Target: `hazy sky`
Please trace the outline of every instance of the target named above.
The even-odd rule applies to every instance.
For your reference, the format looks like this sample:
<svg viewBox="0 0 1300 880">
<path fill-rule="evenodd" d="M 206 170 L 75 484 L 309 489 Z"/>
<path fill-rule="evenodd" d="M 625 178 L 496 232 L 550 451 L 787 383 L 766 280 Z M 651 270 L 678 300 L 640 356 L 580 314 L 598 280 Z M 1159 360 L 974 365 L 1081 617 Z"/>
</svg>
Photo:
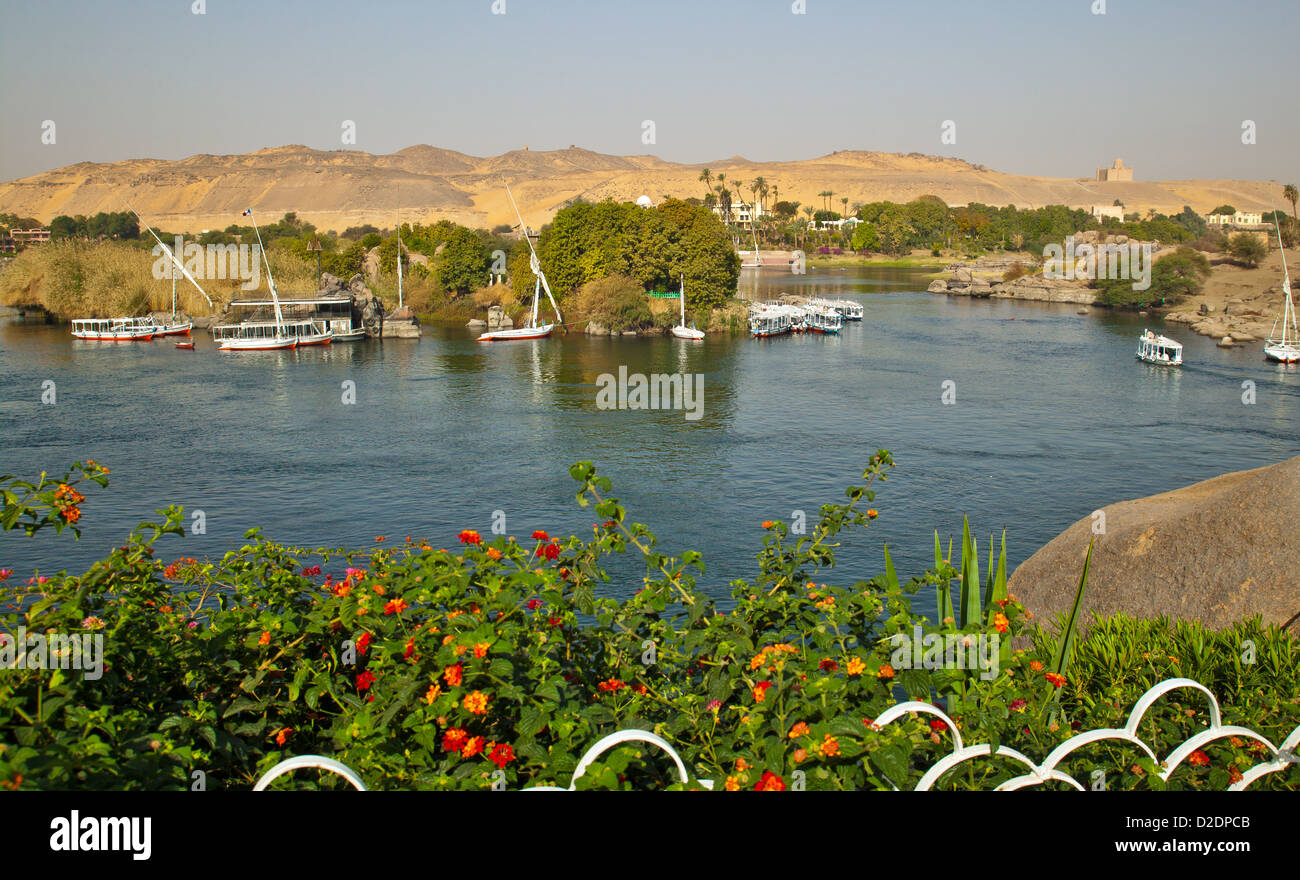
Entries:
<svg viewBox="0 0 1300 880">
<path fill-rule="evenodd" d="M 1295 98 L 1299 71 L 1300 2 L 1105 0 L 1105 15 L 1092 14 L 1096 0 L 889 1 L 806 0 L 806 14 L 792 14 L 792 0 L 654 0 L 582 2 L 504 0 L 505 15 L 493 15 L 493 0 L 366 2 L 205 0 L 206 14 L 193 14 L 194 0 L 5 2 L 0 20 L 0 179 L 6 180 L 77 162 L 241 152 L 297 142 L 325 150 L 341 148 L 342 122 L 356 122 L 356 149 L 383 154 L 422 142 L 486 157 L 516 148 L 549 149 L 577 145 L 612 154 L 651 153 L 673 161 L 702 162 L 738 154 L 757 160 L 802 159 L 846 148 L 953 155 L 1012 173 L 1081 177 L 1121 155 L 1140 179 L 1199 177 L 1300 180 L 1300 116 Z M 1257 144 L 1242 145 L 1242 120 L 1254 120 Z M 941 143 L 942 121 L 956 122 L 956 144 Z M 656 143 L 642 144 L 642 121 L 654 120 Z M 43 121 L 54 120 L 56 144 L 42 144 Z"/>
</svg>

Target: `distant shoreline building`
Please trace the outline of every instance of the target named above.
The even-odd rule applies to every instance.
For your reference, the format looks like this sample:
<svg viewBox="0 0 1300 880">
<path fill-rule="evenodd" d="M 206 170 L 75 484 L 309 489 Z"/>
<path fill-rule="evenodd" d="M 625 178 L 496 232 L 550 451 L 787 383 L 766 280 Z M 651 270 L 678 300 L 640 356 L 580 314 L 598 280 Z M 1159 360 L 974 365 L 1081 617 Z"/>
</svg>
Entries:
<svg viewBox="0 0 1300 880">
<path fill-rule="evenodd" d="M 1264 225 L 1261 212 L 1249 212 L 1237 211 L 1233 214 L 1210 214 L 1205 216 L 1206 223 L 1212 226 L 1255 227 L 1260 227 Z"/>
<path fill-rule="evenodd" d="M 1128 182 L 1133 182 L 1133 169 L 1125 166 L 1121 158 L 1116 158 L 1109 168 L 1096 169 L 1096 178 L 1098 182 L 1115 182 L 1119 181 Z"/>
<path fill-rule="evenodd" d="M 1092 217 L 1102 220 L 1109 217 L 1121 222 L 1124 220 L 1123 211 L 1123 207 L 1118 205 L 1106 206 L 1101 206 L 1093 205 L 1090 209 Z"/>
<path fill-rule="evenodd" d="M 733 201 L 730 205 L 732 222 L 744 228 L 748 228 L 756 218 L 761 218 L 765 213 L 760 203 L 751 204 L 740 201 Z M 715 204 L 711 209 L 719 219 L 725 221 L 724 211 L 721 205 Z"/>
</svg>

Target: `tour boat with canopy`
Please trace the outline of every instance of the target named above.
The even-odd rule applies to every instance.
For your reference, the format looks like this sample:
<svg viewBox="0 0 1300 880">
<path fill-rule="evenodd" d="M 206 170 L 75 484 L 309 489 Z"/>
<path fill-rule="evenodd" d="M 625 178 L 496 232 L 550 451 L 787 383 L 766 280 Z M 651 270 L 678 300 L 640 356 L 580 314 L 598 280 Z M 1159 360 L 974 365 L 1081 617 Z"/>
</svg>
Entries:
<svg viewBox="0 0 1300 880">
<path fill-rule="evenodd" d="M 150 324 L 142 323 L 138 318 L 125 317 L 121 318 L 89 319 L 75 319 L 71 321 L 71 335 L 75 338 L 88 341 L 147 341 L 152 339 L 156 332 L 156 328 Z"/>
<path fill-rule="evenodd" d="M 520 223 L 520 228 L 530 251 L 530 268 L 535 277 L 535 288 L 530 316 L 527 324 L 523 327 L 485 332 L 478 337 L 477 341 L 484 342 L 521 340 L 549 337 L 556 325 L 562 322 L 562 317 L 540 264 L 539 258 L 528 235 L 527 228 L 507 183 L 506 190 Z M 556 315 L 556 323 L 538 324 L 540 295 L 543 288 Z"/>
<path fill-rule="evenodd" d="M 680 324 L 671 329 L 672 335 L 678 338 L 698 341 L 703 339 L 706 334 L 702 331 L 696 329 L 693 322 L 690 327 L 686 327 L 686 321 L 684 304 L 685 300 L 684 295 L 684 274 L 681 279 L 680 298 Z"/>
<path fill-rule="evenodd" d="M 1293 300 L 1281 237 L 1276 212 L 1274 217 L 1284 272 L 1282 285 L 1283 295 L 1283 313 L 1275 322 L 1264 347 L 1266 358 L 1282 363 L 1300 363 L 1300 330 L 1297 326 L 1296 308 Z M 1281 324 L 1281 336 L 1276 335 L 1279 320 Z"/>
<path fill-rule="evenodd" d="M 1139 347 L 1136 353 L 1136 357 L 1145 362 L 1158 365 L 1177 366 L 1182 364 L 1182 344 L 1163 335 L 1159 335 L 1149 330 L 1144 330 L 1139 339 Z"/>
</svg>

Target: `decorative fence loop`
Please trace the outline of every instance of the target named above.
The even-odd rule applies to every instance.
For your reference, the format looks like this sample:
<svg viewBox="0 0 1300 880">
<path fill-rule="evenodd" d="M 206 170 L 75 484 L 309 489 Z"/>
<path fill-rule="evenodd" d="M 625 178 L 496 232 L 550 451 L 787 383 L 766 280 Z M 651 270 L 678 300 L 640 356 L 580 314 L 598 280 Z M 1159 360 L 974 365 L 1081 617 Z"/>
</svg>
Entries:
<svg viewBox="0 0 1300 880">
<path fill-rule="evenodd" d="M 689 775 L 679 755 L 667 741 L 653 732 L 636 729 L 625 729 L 610 734 L 602 738 L 587 751 L 579 761 L 572 776 L 570 785 L 567 789 L 554 786 L 536 786 L 524 789 L 526 791 L 572 791 L 576 789 L 576 782 L 601 755 L 614 746 L 629 742 L 642 742 L 657 746 L 671 757 L 677 769 L 681 783 L 689 782 Z M 701 784 L 708 788 L 712 788 L 712 780 L 701 780 Z"/>
<path fill-rule="evenodd" d="M 327 770 L 346 779 L 357 791 L 367 791 L 363 782 L 355 772 L 345 765 L 333 759 L 314 755 L 306 755 L 293 757 L 282 761 L 273 767 L 258 780 L 253 789 L 255 791 L 262 791 L 276 778 L 297 769 L 316 768 Z"/>
</svg>

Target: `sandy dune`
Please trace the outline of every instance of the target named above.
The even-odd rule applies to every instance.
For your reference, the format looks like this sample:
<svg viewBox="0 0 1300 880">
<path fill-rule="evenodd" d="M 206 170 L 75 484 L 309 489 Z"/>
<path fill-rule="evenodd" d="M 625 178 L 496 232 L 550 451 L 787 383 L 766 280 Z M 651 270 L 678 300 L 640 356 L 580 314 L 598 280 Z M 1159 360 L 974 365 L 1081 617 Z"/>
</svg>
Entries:
<svg viewBox="0 0 1300 880">
<path fill-rule="evenodd" d="M 705 186 L 698 178 L 702 167 L 742 183 L 740 199 L 754 199 L 748 187 L 758 175 L 777 188 L 781 199 L 821 206 L 820 191 L 832 190 L 832 208 L 840 210 L 842 196 L 852 203 L 887 199 L 900 202 L 931 193 L 954 205 L 972 202 L 1025 207 L 1056 203 L 1082 207 L 1122 200 L 1129 211 L 1177 212 L 1185 204 L 1202 213 L 1226 202 L 1240 209 L 1267 209 L 1281 202 L 1281 185 L 1262 181 L 1210 180 L 1099 183 L 1090 178 L 1050 178 L 1005 174 L 954 158 L 844 150 L 809 160 L 760 163 L 737 157 L 689 166 L 650 156 L 610 156 L 574 147 L 552 151 L 515 150 L 495 157 L 481 158 L 421 144 L 384 156 L 349 150 L 321 151 L 294 144 L 241 155 L 197 155 L 176 161 L 143 159 L 109 163 L 83 163 L 0 184 L 0 211 L 39 218 L 120 210 L 127 199 L 152 223 L 172 231 L 195 232 L 239 222 L 242 210 L 252 205 L 268 221 L 292 210 L 322 229 L 340 230 L 365 223 L 391 227 L 396 221 L 431 221 L 442 218 L 477 227 L 515 221 L 501 183 L 508 180 L 530 226 L 540 226 L 572 198 L 633 200 L 644 193 L 652 198 L 702 196 Z"/>
</svg>

